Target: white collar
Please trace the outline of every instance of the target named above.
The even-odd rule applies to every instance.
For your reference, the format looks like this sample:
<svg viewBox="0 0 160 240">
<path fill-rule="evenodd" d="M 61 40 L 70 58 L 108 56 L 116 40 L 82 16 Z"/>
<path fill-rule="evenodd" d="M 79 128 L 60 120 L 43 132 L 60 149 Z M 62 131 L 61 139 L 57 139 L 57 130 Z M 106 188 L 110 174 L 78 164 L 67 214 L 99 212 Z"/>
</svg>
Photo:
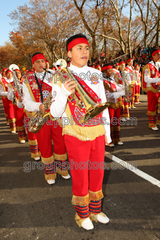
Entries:
<svg viewBox="0 0 160 240">
<path fill-rule="evenodd" d="M 75 66 L 71 63 L 69 68 L 72 72 L 73 70 L 73 73 L 77 73 L 78 74 L 82 72 L 86 72 L 87 70 L 87 65 L 83 66 L 85 67 L 80 68 L 76 66 Z"/>
</svg>

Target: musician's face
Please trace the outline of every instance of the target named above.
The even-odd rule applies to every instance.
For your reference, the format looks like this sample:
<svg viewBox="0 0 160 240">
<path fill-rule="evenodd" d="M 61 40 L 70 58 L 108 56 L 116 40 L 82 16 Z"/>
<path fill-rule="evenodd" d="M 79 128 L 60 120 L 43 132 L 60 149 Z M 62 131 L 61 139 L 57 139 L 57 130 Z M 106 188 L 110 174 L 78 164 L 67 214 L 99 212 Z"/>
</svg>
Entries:
<svg viewBox="0 0 160 240">
<path fill-rule="evenodd" d="M 12 79 L 12 75 L 14 75 L 10 72 L 9 71 L 6 75 L 7 79 Z"/>
<path fill-rule="evenodd" d="M 158 52 L 153 56 L 153 60 L 156 62 L 160 61 L 160 52 Z"/>
<path fill-rule="evenodd" d="M 46 61 L 43 59 L 39 59 L 35 61 L 32 65 L 36 72 L 39 73 L 43 72 L 45 70 L 42 68 L 46 68 Z"/>
<path fill-rule="evenodd" d="M 89 46 L 87 44 L 81 43 L 83 44 L 78 44 L 74 46 L 71 50 L 71 51 L 68 52 L 68 56 L 72 59 L 72 63 L 73 65 L 78 67 L 80 68 L 84 67 L 87 63 L 89 58 Z"/>
<path fill-rule="evenodd" d="M 20 72 L 16 72 L 17 78 L 20 79 L 21 77 L 21 73 Z"/>
<path fill-rule="evenodd" d="M 107 77 L 111 77 L 111 76 L 113 73 L 113 69 L 107 69 L 105 72 L 107 76 Z"/>
<path fill-rule="evenodd" d="M 133 60 L 130 60 L 128 63 L 129 66 L 133 66 Z"/>
<path fill-rule="evenodd" d="M 125 64 L 124 63 L 120 65 L 119 68 L 121 71 L 124 71 L 125 67 Z"/>
<path fill-rule="evenodd" d="M 5 77 L 6 75 L 6 71 L 8 70 L 6 70 L 2 72 L 2 76 Z"/>
</svg>

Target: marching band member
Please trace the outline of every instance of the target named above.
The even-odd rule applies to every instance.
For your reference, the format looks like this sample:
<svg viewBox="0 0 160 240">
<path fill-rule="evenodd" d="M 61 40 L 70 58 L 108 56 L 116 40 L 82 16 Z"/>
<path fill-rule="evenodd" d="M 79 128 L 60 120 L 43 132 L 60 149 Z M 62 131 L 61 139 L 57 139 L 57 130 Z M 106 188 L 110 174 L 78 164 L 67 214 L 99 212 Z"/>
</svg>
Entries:
<svg viewBox="0 0 160 240">
<path fill-rule="evenodd" d="M 153 130 L 159 130 L 157 126 L 157 124 L 160 125 L 160 94 L 159 90 L 160 78 L 159 66 L 160 56 L 160 51 L 159 47 L 156 46 L 152 48 L 152 56 L 153 60 L 151 61 L 143 67 L 142 80 L 142 90 L 146 92 L 147 92 L 148 108 L 147 115 L 148 113 L 149 124 L 149 128 L 151 128 Z M 158 106 L 158 118 L 156 122 L 157 104 Z"/>
<path fill-rule="evenodd" d="M 6 79 L 6 74 L 7 68 L 3 68 L 5 69 L 2 69 L 2 78 L 0 80 L 0 96 L 1 94 L 3 104 L 5 117 L 6 117 L 7 125 L 9 125 L 8 120 L 8 111 L 9 105 L 8 107 L 7 93 L 5 84 L 6 86 L 8 83 L 7 84 L 5 83 Z"/>
<path fill-rule="evenodd" d="M 120 121 L 121 123 L 120 114 L 120 109 L 122 104 L 122 100 L 121 96 L 124 96 L 125 94 L 123 85 L 117 84 L 113 77 L 114 76 L 113 72 L 113 68 L 112 65 L 108 64 L 105 64 L 102 68 L 102 72 L 105 74 L 106 78 L 105 80 L 104 78 L 104 82 L 108 81 L 115 85 L 115 89 L 117 89 L 113 92 L 108 91 L 110 90 L 105 90 L 106 96 L 106 97 L 111 103 L 109 107 L 107 108 L 109 109 L 110 121 L 111 133 L 112 143 L 109 144 L 109 147 L 113 147 L 116 145 L 114 144 L 123 145 L 123 142 L 121 142 L 120 137 Z"/>
<path fill-rule="evenodd" d="M 129 75 L 127 71 L 125 71 L 125 63 L 124 61 L 120 61 L 119 63 L 119 67 L 120 75 L 121 75 L 120 80 L 119 82 L 123 84 L 124 88 L 126 86 L 129 86 L 131 84 L 131 80 Z M 122 95 L 122 103 L 121 114 L 120 114 L 122 118 L 122 120 L 124 120 L 125 121 L 130 119 L 129 105 L 130 103 L 129 97 L 125 97 L 125 99 Z M 123 79 L 123 71 L 124 73 L 125 79 Z M 126 83 L 124 82 L 125 80 L 126 82 Z"/>
<path fill-rule="evenodd" d="M 103 197 L 102 188 L 104 170 L 99 167 L 95 171 L 94 164 L 99 165 L 104 163 L 105 143 L 108 145 L 111 141 L 110 134 L 109 118 L 108 109 L 104 109 L 103 113 L 85 123 L 81 122 L 80 120 L 86 112 L 86 107 L 82 99 L 83 97 L 75 88 L 77 85 L 74 80 L 70 79 L 62 83 L 61 78 L 58 74 L 54 76 L 53 93 L 54 97 L 51 106 L 51 115 L 54 117 L 62 117 L 62 120 L 68 119 L 68 123 L 63 126 L 63 133 L 67 150 L 72 178 L 72 190 L 73 192 L 72 203 L 75 207 L 76 212 L 75 219 L 79 227 L 82 227 L 87 230 L 90 230 L 94 228 L 92 221 L 97 221 L 105 224 L 109 222 L 109 218 L 105 214 L 101 212 L 101 202 Z M 86 66 L 89 58 L 89 44 L 85 35 L 81 34 L 77 34 L 68 39 L 66 45 L 68 56 L 72 61 L 69 68 L 77 80 L 84 90 L 95 103 L 106 102 L 105 93 L 103 83 L 102 73 L 96 69 Z M 105 120 L 104 124 L 102 120 L 102 115 Z"/>
<path fill-rule="evenodd" d="M 135 96 L 135 85 L 136 87 L 135 82 L 136 82 L 135 73 L 133 67 L 133 59 L 131 58 L 130 57 L 127 61 L 127 65 L 125 69 L 126 69 L 126 71 L 130 73 L 131 81 L 132 86 L 133 84 L 132 91 L 132 98 L 130 103 L 130 107 L 128 108 L 133 108 L 133 109 L 137 107 L 134 106 Z"/>
<path fill-rule="evenodd" d="M 12 133 L 16 133 L 16 120 L 14 110 L 13 104 L 11 99 L 10 101 L 10 99 L 9 85 L 12 86 L 13 86 L 13 75 L 12 71 L 8 69 L 6 72 L 6 78 L 8 79 L 4 80 L 4 84 L 6 88 L 7 93 L 8 109 L 8 120 L 10 127 L 11 134 Z"/>
<path fill-rule="evenodd" d="M 135 73 L 137 81 L 136 80 L 135 93 L 135 104 L 140 104 L 139 98 L 140 94 L 141 82 L 141 75 L 140 68 L 139 64 L 136 64 L 135 67 Z"/>
<path fill-rule="evenodd" d="M 23 78 L 20 70 L 18 69 L 16 69 L 14 70 L 18 79 L 21 84 L 23 83 Z"/>
<path fill-rule="evenodd" d="M 66 150 L 64 142 L 64 138 L 62 135 L 62 129 L 59 125 L 57 121 L 53 122 L 50 118 L 36 134 L 36 136 L 38 143 L 38 147 L 40 151 L 41 155 L 41 161 L 43 162 L 44 166 L 45 179 L 46 179 L 48 184 L 54 184 L 56 177 L 56 170 L 65 179 L 71 178 L 68 173 L 66 160 L 67 160 Z M 24 77 L 23 87 L 24 95 L 24 99 L 23 103 L 25 107 L 25 110 L 34 115 L 34 112 L 40 111 L 44 113 L 46 111 L 44 104 L 43 104 L 49 95 L 52 90 L 52 77 L 53 75 L 48 72 L 45 72 L 44 69 L 46 66 L 46 59 L 42 53 L 35 53 L 32 57 L 32 65 L 35 71 L 33 72 L 27 72 Z M 54 149 L 54 155 L 52 148 L 52 139 L 53 137 Z M 55 168 L 57 164 L 57 169 Z M 46 110 L 49 111 L 49 109 Z"/>
<path fill-rule="evenodd" d="M 16 81 L 16 79 L 13 78 L 13 82 L 10 82 L 8 86 L 8 98 L 10 102 L 11 100 L 13 107 L 14 111 L 14 115 L 16 119 L 16 129 L 18 133 L 19 137 L 19 142 L 24 144 L 27 139 L 26 132 L 25 134 L 24 119 L 24 112 L 23 107 L 18 107 L 19 99 L 20 101 L 21 96 L 19 96 L 18 89 L 17 90 L 14 86 L 14 81 Z M 19 87 L 23 88 L 22 87 L 22 86 L 19 82 Z M 17 79 L 17 81 L 19 81 L 18 78 Z"/>
</svg>

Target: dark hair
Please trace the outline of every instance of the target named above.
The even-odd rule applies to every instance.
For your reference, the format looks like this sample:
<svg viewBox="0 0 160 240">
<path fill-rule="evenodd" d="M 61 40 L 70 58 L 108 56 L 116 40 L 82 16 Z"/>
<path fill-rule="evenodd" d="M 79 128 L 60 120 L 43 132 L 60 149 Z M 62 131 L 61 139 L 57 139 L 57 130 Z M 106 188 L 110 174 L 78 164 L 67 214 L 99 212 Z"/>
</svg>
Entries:
<svg viewBox="0 0 160 240">
<path fill-rule="evenodd" d="M 112 66 L 113 68 L 113 64 L 111 63 L 106 63 L 108 64 L 104 64 L 103 67 Z"/>
<path fill-rule="evenodd" d="M 151 56 L 155 51 L 160 50 L 160 48 L 158 46 L 154 46 L 151 50 Z"/>
<path fill-rule="evenodd" d="M 39 54 L 43 54 L 41 52 L 37 52 L 33 54 L 32 57 L 32 59 L 35 55 Z"/>
<path fill-rule="evenodd" d="M 67 40 L 66 45 L 66 49 L 68 53 L 68 47 L 69 43 L 73 41 L 74 39 L 81 38 L 86 38 L 84 39 L 88 40 L 86 36 L 84 34 L 78 33 L 80 34 L 76 34 L 72 36 Z"/>
</svg>

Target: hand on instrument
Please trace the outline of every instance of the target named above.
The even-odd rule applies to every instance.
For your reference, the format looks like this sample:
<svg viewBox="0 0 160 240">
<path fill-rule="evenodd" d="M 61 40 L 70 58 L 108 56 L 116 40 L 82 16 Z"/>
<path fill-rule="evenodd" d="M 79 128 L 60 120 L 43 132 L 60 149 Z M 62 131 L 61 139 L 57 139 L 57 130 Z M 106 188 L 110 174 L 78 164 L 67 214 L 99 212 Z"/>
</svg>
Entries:
<svg viewBox="0 0 160 240">
<path fill-rule="evenodd" d="M 77 84 L 76 84 L 74 80 L 69 80 L 71 79 L 67 80 L 64 84 L 65 89 L 71 93 L 71 94 L 75 92 L 75 88 Z"/>
<path fill-rule="evenodd" d="M 45 109 L 44 104 L 42 104 L 39 106 L 39 110 L 42 112 L 45 112 Z"/>
<path fill-rule="evenodd" d="M 23 97 L 19 96 L 18 99 L 19 102 L 22 102 L 23 101 Z"/>
</svg>

